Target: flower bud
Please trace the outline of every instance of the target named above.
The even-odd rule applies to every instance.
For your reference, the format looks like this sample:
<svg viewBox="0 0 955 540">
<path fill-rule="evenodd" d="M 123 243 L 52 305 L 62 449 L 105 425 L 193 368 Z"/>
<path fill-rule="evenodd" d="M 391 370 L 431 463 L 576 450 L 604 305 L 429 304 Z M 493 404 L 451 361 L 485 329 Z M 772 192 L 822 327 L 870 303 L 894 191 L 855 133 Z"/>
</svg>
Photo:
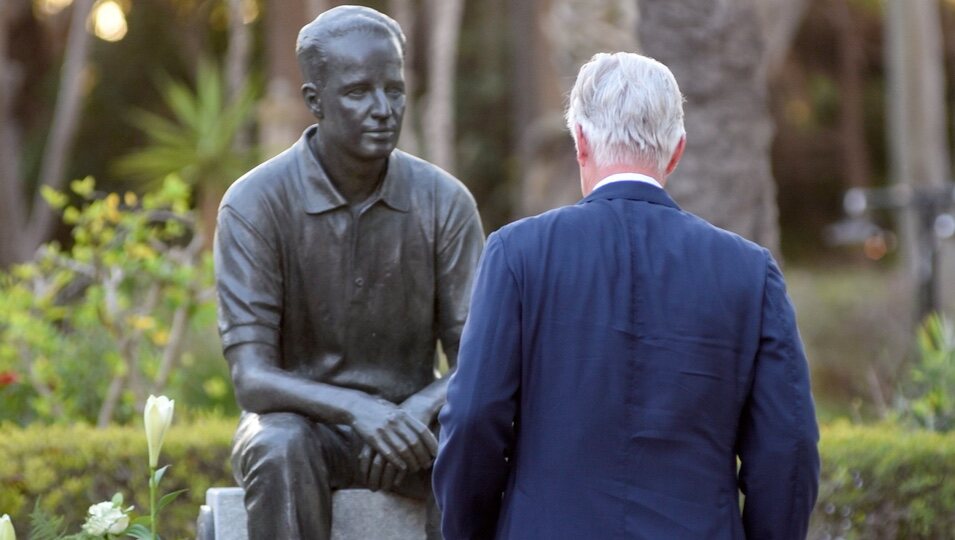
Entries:
<svg viewBox="0 0 955 540">
<path fill-rule="evenodd" d="M 163 443 L 165 435 L 172 421 L 174 408 L 174 400 L 170 400 L 165 396 L 158 397 L 150 395 L 146 403 L 144 411 L 144 422 L 148 447 L 150 468 L 156 468 Z"/>
<path fill-rule="evenodd" d="M 16 540 L 16 534 L 11 520 L 9 515 L 5 514 L 0 517 L 0 540 Z"/>
</svg>

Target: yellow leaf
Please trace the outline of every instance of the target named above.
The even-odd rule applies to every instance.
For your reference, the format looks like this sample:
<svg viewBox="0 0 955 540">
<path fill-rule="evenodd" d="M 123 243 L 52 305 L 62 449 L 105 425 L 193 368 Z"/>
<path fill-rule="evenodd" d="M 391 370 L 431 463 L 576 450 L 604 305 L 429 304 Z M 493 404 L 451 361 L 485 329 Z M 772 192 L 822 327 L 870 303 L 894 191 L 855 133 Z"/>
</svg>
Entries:
<svg viewBox="0 0 955 540">
<path fill-rule="evenodd" d="M 92 176 L 88 176 L 81 180 L 75 180 L 70 184 L 71 188 L 75 193 L 84 197 L 88 197 L 92 194 L 95 187 L 95 181 Z"/>
<path fill-rule="evenodd" d="M 151 317 L 138 315 L 134 315 L 129 317 L 128 321 L 131 326 L 135 329 L 140 330 L 149 330 L 155 327 L 155 320 Z"/>
<path fill-rule="evenodd" d="M 164 346 L 168 343 L 169 337 L 168 331 L 160 330 L 151 334 L 151 338 L 154 344 L 160 347 Z"/>
<path fill-rule="evenodd" d="M 112 223 L 116 223 L 120 221 L 121 217 L 120 212 L 118 211 L 120 199 L 117 193 L 111 193 L 105 198 L 106 214 L 106 219 Z"/>
<path fill-rule="evenodd" d="M 45 185 L 41 187 L 41 195 L 52 208 L 57 209 L 62 209 L 67 204 L 68 200 L 67 196 L 49 186 Z"/>
</svg>

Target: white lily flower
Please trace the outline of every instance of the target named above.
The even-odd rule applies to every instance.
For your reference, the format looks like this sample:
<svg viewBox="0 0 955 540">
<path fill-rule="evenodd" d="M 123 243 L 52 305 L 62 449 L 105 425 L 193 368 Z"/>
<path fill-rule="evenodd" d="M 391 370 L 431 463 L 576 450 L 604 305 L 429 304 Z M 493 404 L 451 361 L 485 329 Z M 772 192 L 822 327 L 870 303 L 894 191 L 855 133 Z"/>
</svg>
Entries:
<svg viewBox="0 0 955 540">
<path fill-rule="evenodd" d="M 130 519 L 121 509 L 115 506 L 112 502 L 107 501 L 93 505 L 89 507 L 87 520 L 82 527 L 83 531 L 94 536 L 102 536 L 107 534 L 116 535 L 123 533 L 129 525 Z"/>
<path fill-rule="evenodd" d="M 0 517 L 0 540 L 16 540 L 16 535 L 15 530 L 9 515 L 5 514 Z"/>
<path fill-rule="evenodd" d="M 165 396 L 158 397 L 150 395 L 146 403 L 144 411 L 144 422 L 148 446 L 149 460 L 150 467 L 155 469 L 158 464 L 158 459 L 166 433 L 172 421 L 174 408 L 174 400 L 170 400 Z"/>
</svg>

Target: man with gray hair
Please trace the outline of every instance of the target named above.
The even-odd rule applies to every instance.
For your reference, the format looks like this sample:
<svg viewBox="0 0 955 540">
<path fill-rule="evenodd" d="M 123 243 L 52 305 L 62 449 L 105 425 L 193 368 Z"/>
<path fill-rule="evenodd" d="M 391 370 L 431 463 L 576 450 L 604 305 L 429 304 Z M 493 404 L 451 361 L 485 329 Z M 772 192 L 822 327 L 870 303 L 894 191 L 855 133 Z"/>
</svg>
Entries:
<svg viewBox="0 0 955 540">
<path fill-rule="evenodd" d="M 449 384 L 433 478 L 445 538 L 558 539 L 602 538 L 681 539 L 804 538 L 818 489 L 818 434 L 806 360 L 781 272 L 767 250 L 681 210 L 663 189 L 685 150 L 683 99 L 671 71 L 658 62 L 634 53 L 599 54 L 582 67 L 570 97 L 566 123 L 575 141 L 583 201 L 505 226 L 490 236 L 475 281 L 470 310 L 460 345 L 458 369 Z M 741 513 L 738 492 L 746 495 Z"/>
<path fill-rule="evenodd" d="M 404 37 L 394 20 L 367 7 L 341 6 L 324 13 L 300 31 L 297 47 L 305 105 L 317 120 L 291 148 L 249 172 L 231 186 L 220 205 L 215 250 L 220 333 L 242 415 L 233 445 L 233 471 L 245 494 L 250 539 L 324 539 L 330 535 L 332 490 L 349 487 L 385 489 L 421 499 L 431 499 L 430 468 L 438 444 L 430 428 L 445 397 L 446 379 L 435 379 L 435 349 L 439 339 L 450 366 L 454 366 L 473 273 L 483 245 L 483 231 L 473 198 L 461 182 L 435 166 L 395 149 L 405 108 L 403 69 Z"/>
</svg>

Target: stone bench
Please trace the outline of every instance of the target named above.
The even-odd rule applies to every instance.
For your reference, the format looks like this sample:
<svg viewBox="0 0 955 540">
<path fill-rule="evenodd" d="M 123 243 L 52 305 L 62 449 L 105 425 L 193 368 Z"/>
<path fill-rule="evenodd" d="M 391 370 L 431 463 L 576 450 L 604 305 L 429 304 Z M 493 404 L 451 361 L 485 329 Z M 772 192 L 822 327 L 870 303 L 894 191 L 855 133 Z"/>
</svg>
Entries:
<svg viewBox="0 0 955 540">
<path fill-rule="evenodd" d="M 333 513 L 331 539 L 336 540 L 426 540 L 426 504 L 416 500 L 385 492 L 373 492 L 363 489 L 347 489 L 334 492 L 332 502 Z M 247 519 L 244 503 L 244 492 L 240 487 L 227 488 L 210 488 L 206 494 L 206 504 L 201 507 L 197 523 L 197 540 L 248 540 Z"/>
</svg>

